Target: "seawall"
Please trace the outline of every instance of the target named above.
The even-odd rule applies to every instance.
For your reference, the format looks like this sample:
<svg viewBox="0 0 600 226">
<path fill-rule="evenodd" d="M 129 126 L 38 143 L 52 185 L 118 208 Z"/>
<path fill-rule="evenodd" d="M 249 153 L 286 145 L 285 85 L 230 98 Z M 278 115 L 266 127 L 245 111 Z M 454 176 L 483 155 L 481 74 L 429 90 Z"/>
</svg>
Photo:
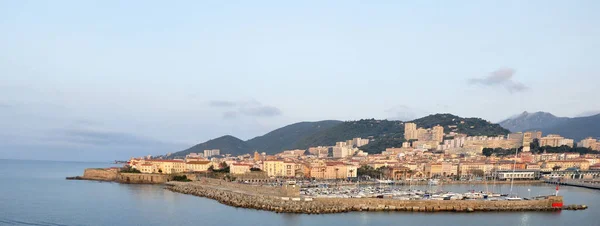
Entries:
<svg viewBox="0 0 600 226">
<path fill-rule="evenodd" d="M 167 182 L 172 181 L 174 175 L 160 174 L 152 174 L 130 173 L 120 173 L 117 168 L 109 168 L 105 169 L 99 168 L 89 168 L 84 170 L 83 176 L 71 177 L 67 177 L 67 179 L 84 180 L 106 181 L 123 183 L 142 184 L 162 184 Z"/>
<path fill-rule="evenodd" d="M 117 169 L 113 169 L 111 168 L 107 169 L 103 169 L 89 168 L 84 170 L 84 173 L 81 179 L 91 180 L 108 181 L 115 181 L 117 177 L 118 171 Z"/>
<path fill-rule="evenodd" d="M 297 213 L 314 214 L 337 213 L 356 211 L 400 211 L 423 212 L 464 212 L 487 211 L 552 211 L 576 209 L 587 209 L 585 205 L 575 205 L 560 207 L 553 207 L 553 203 L 562 203 L 564 199 L 560 196 L 552 196 L 545 199 L 538 200 L 504 201 L 462 200 L 412 200 L 408 201 L 402 200 L 367 198 L 354 199 L 338 198 L 303 198 L 291 196 L 278 196 L 263 192 L 264 188 L 254 186 L 222 182 L 216 185 L 211 181 L 201 181 L 197 182 L 168 182 L 166 189 L 176 192 L 214 199 L 224 204 L 237 207 L 271 211 L 282 213 Z M 244 186 L 248 188 L 239 188 Z"/>
</svg>

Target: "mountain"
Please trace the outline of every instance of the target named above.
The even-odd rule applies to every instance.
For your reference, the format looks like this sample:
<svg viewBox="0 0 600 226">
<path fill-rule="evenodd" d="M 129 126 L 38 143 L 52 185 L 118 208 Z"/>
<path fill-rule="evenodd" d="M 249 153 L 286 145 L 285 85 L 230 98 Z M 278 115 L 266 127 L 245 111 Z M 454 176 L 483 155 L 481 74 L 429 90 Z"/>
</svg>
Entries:
<svg viewBox="0 0 600 226">
<path fill-rule="evenodd" d="M 180 157 L 184 157 L 190 153 L 203 153 L 204 150 L 209 149 L 220 149 L 221 154 L 243 155 L 242 154 L 250 153 L 253 149 L 244 141 L 233 136 L 229 135 L 226 135 L 221 137 L 210 140 L 193 146 L 185 150 L 171 154 L 170 158 Z"/>
<path fill-rule="evenodd" d="M 319 132 L 324 131 L 343 122 L 342 121 L 330 120 L 325 121 L 311 122 L 300 122 L 283 127 L 270 132 L 262 136 L 256 137 L 247 141 L 247 144 L 260 152 L 265 152 L 271 154 L 277 153 L 283 150 L 288 150 L 296 148 L 299 142 L 307 137 Z"/>
<path fill-rule="evenodd" d="M 418 119 L 412 121 L 410 122 L 416 123 L 418 127 L 428 128 L 432 128 L 434 126 L 439 125 L 444 127 L 444 133 L 455 132 L 469 135 L 470 136 L 490 136 L 505 135 L 509 133 L 510 131 L 499 125 L 480 118 L 464 118 L 450 114 L 434 114 Z M 449 128 L 455 126 L 457 128 Z"/>
<path fill-rule="evenodd" d="M 317 132 L 328 129 L 343 122 L 340 121 L 331 120 L 324 120 L 326 121 L 310 122 L 301 122 L 293 124 L 280 128 L 258 137 L 245 141 L 229 135 L 224 136 L 195 145 L 192 147 L 182 151 L 174 153 L 169 158 L 182 157 L 190 153 L 201 153 L 206 149 L 220 149 L 222 154 L 240 155 L 255 152 L 253 151 L 265 152 L 269 154 L 274 154 L 287 149 L 293 149 L 297 146 L 296 142 L 305 138 Z"/>
<path fill-rule="evenodd" d="M 367 119 L 356 121 L 348 121 L 323 131 L 314 134 L 298 142 L 297 148 L 303 149 L 314 146 L 329 146 L 333 145 L 338 141 L 343 141 L 351 139 L 355 137 L 368 138 L 373 138 L 373 141 L 360 149 L 370 153 L 379 153 L 387 147 L 400 147 L 404 141 L 404 122 L 400 121 L 396 121 Z M 418 127 L 429 128 L 438 125 L 444 126 L 445 132 L 454 132 L 466 134 L 470 136 L 482 135 L 489 136 L 504 135 L 510 132 L 497 124 L 493 124 L 485 120 L 478 118 L 464 118 L 450 114 L 435 114 L 411 121 L 417 124 Z"/>
<path fill-rule="evenodd" d="M 220 149 L 222 154 L 242 155 L 256 151 L 272 154 L 291 149 L 304 149 L 315 146 L 333 146 L 336 142 L 349 140 L 356 137 L 373 139 L 373 141 L 361 148 L 370 153 L 379 153 L 389 147 L 400 147 L 404 141 L 404 122 L 391 120 L 362 119 L 357 121 L 347 121 L 343 122 L 333 120 L 314 122 L 302 122 L 289 125 L 272 131 L 264 135 L 245 141 L 239 139 L 229 135 L 210 140 L 187 149 L 173 154 L 169 157 L 182 157 L 193 152 L 202 152 L 206 149 Z M 436 114 L 413 120 L 418 127 L 429 128 L 439 124 L 444 127 L 446 132 L 464 133 L 471 136 L 480 135 L 494 136 L 506 134 L 510 132 L 498 125 L 479 118 L 463 118 L 449 114 Z"/>
<path fill-rule="evenodd" d="M 403 138 L 404 127 L 402 121 L 374 120 L 376 119 L 363 119 L 356 121 L 347 121 L 340 124 L 329 129 L 318 132 L 309 136 L 302 140 L 297 142 L 297 148 L 305 149 L 309 147 L 318 146 L 330 146 L 335 145 L 336 142 L 349 140 L 356 137 L 367 138 L 383 137 L 396 138 Z"/>
<path fill-rule="evenodd" d="M 525 112 L 517 116 L 510 118 L 501 122 L 500 125 L 514 132 L 519 132 L 533 130 L 539 130 L 543 132 L 543 134 L 558 134 L 564 137 L 573 139 L 578 141 L 587 137 L 600 137 L 600 114 L 584 117 L 577 117 L 573 118 L 563 117 L 557 117 L 549 113 L 543 112 L 529 113 Z"/>
<path fill-rule="evenodd" d="M 534 129 L 543 131 L 543 129 L 552 127 L 558 124 L 560 124 L 568 120 L 570 118 L 562 117 L 557 117 L 550 113 L 546 112 L 541 112 L 529 113 L 526 111 L 518 115 L 514 116 L 499 123 L 503 127 L 513 132 L 521 132 Z"/>
</svg>

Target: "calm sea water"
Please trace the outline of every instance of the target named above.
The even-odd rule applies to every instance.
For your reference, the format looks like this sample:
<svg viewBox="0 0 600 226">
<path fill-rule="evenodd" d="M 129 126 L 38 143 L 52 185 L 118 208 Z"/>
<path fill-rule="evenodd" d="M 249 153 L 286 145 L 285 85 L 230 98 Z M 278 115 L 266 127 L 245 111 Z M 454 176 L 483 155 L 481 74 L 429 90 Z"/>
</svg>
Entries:
<svg viewBox="0 0 600 226">
<path fill-rule="evenodd" d="M 347 225 L 483 225 L 487 226 L 502 225 L 542 226 L 559 225 L 600 226 L 600 191 L 573 187 L 562 187 L 561 192 L 567 203 L 589 205 L 589 209 L 584 211 L 540 212 L 470 213 L 365 213 L 361 212 L 330 215 L 310 215 L 280 214 L 264 211 L 251 210 L 229 207 L 212 200 L 170 192 L 154 185 L 126 185 L 114 183 L 87 181 L 70 181 L 63 179 L 67 176 L 81 175 L 85 168 L 94 167 L 108 167 L 113 165 L 100 163 L 0 160 L 0 225 L 153 225 L 306 225 Z M 532 195 L 553 193 L 555 187 L 548 185 L 515 185 L 514 190 L 525 196 L 529 193 L 526 189 L 531 189 Z M 443 190 L 464 191 L 473 189 L 486 190 L 485 186 L 455 185 L 443 186 Z M 488 185 L 489 190 L 508 192 L 510 186 L 504 185 L 495 187 Z"/>
</svg>

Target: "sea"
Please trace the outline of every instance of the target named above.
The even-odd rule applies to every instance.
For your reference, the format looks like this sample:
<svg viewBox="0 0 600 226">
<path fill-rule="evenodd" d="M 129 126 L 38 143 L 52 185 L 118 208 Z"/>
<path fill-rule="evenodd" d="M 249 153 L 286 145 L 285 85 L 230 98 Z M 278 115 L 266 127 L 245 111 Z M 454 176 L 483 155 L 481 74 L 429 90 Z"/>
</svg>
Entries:
<svg viewBox="0 0 600 226">
<path fill-rule="evenodd" d="M 486 212 L 464 213 L 419 213 L 397 212 L 358 212 L 324 215 L 281 214 L 265 211 L 230 207 L 209 199 L 176 193 L 166 190 L 160 185 L 134 185 L 92 181 L 66 180 L 67 176 L 82 175 L 84 168 L 97 168 L 118 166 L 108 163 L 8 160 L 0 160 L 0 225 L 24 225 L 47 226 L 78 225 L 203 225 L 233 226 L 238 225 L 271 225 L 312 226 L 325 225 L 329 226 L 376 225 L 471 226 L 502 226 L 509 225 L 532 226 L 570 225 L 585 226 L 600 226 L 600 191 L 575 187 L 561 186 L 559 193 L 564 196 L 565 204 L 584 204 L 589 206 L 588 210 L 576 211 L 542 212 Z M 489 185 L 445 185 L 439 188 L 447 191 L 464 192 L 471 190 L 493 190 L 497 192 L 508 193 L 510 185 Z M 540 184 L 542 185 L 514 185 L 513 191 L 523 196 L 552 194 L 556 191 L 554 185 Z"/>
</svg>

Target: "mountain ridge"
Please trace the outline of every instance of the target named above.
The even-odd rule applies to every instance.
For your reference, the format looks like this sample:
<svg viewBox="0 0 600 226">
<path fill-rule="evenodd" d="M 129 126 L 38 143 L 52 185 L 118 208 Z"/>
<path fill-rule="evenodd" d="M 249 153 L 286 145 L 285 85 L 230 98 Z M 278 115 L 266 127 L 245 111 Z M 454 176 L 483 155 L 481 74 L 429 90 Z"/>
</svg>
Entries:
<svg viewBox="0 0 600 226">
<path fill-rule="evenodd" d="M 535 130 L 541 131 L 545 134 L 558 134 L 567 138 L 575 139 L 577 141 L 589 137 L 600 137 L 600 114 L 583 117 L 559 117 L 547 112 L 536 112 L 532 113 L 524 112 L 516 116 L 514 116 L 500 122 L 499 124 L 512 132 L 521 132 Z"/>
<path fill-rule="evenodd" d="M 244 141 L 233 136 L 227 135 L 198 144 L 179 152 L 172 154 L 170 158 L 181 157 L 193 152 L 201 152 L 205 149 L 221 149 L 221 154 L 227 154 L 238 155 L 251 153 L 257 151 L 272 154 L 291 149 L 305 149 L 316 146 L 333 146 L 335 142 L 348 140 L 357 137 L 374 139 L 371 143 L 362 148 L 369 153 L 378 153 L 389 147 L 400 147 L 404 141 L 404 122 L 395 120 L 362 119 L 354 121 L 348 121 L 326 120 L 314 122 L 301 122 L 288 125 L 274 130 L 266 134 Z M 496 124 L 480 118 L 464 118 L 446 113 L 444 114 L 434 114 L 410 121 L 416 123 L 418 127 L 430 128 L 436 125 L 442 125 L 446 132 L 464 133 L 471 136 L 483 135 L 487 136 L 506 135 L 509 131 Z"/>
</svg>

